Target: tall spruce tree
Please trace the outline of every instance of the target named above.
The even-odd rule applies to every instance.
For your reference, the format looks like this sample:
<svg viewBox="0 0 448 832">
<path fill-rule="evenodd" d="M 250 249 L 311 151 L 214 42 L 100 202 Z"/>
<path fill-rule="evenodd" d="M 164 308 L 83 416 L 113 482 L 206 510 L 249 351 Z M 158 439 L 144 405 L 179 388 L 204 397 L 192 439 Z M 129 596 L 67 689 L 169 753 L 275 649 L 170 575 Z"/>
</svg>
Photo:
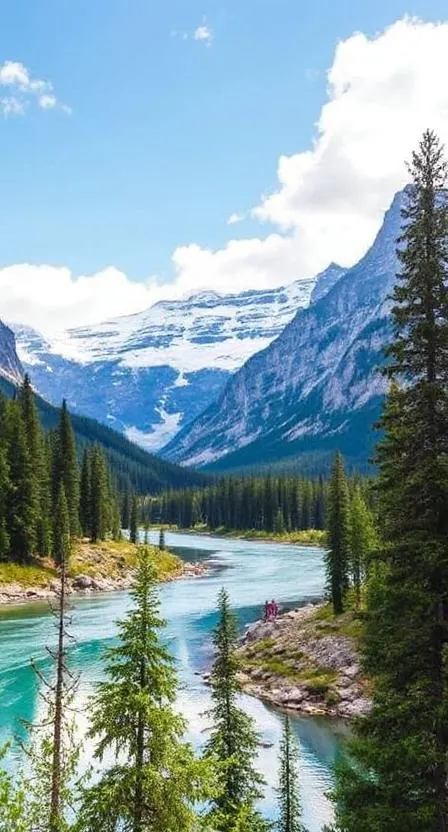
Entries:
<svg viewBox="0 0 448 832">
<path fill-rule="evenodd" d="M 358 607 L 361 599 L 361 586 L 366 577 L 369 557 L 375 548 L 376 542 L 376 533 L 371 513 L 362 495 L 360 486 L 356 483 L 350 500 L 349 547 L 352 580 Z"/>
<path fill-rule="evenodd" d="M 162 643 L 160 632 L 165 623 L 160 617 L 154 570 L 148 548 L 141 547 L 135 586 L 132 592 L 134 607 L 119 624 L 120 644 L 107 650 L 106 681 L 99 683 L 92 705 L 92 721 L 91 736 L 97 741 L 96 757 L 100 759 L 110 750 L 121 757 L 101 773 L 98 783 L 87 791 L 79 821 L 80 829 L 92 832 L 191 832 L 197 829 L 198 816 L 194 808 L 195 802 L 208 798 L 213 777 L 208 763 L 196 759 L 192 749 L 182 738 L 186 728 L 185 720 L 173 710 L 178 686 L 173 659 Z"/>
<path fill-rule="evenodd" d="M 54 492 L 56 496 L 59 492 L 60 483 L 63 482 L 69 511 L 71 537 L 76 537 L 80 532 L 79 509 L 79 472 L 75 439 L 70 416 L 65 399 L 62 404 L 55 449 L 56 456 L 55 463 L 55 473 Z"/>
<path fill-rule="evenodd" d="M 389 375 L 394 379 L 383 418 L 384 438 L 379 449 L 379 514 L 385 543 L 379 552 L 370 589 L 365 643 L 366 667 L 374 677 L 373 712 L 359 724 L 352 750 L 356 765 L 341 770 L 336 794 L 338 828 L 346 832 L 374 832 L 392 829 L 396 832 L 446 832 L 448 826 L 447 747 L 448 730 L 446 657 L 448 601 L 448 217 L 446 186 L 447 171 L 442 148 L 435 134 L 427 130 L 411 163 L 412 185 L 407 189 L 403 217 L 403 232 L 399 241 L 399 256 L 402 266 L 393 298 L 394 341 L 388 351 L 390 360 Z"/>
<path fill-rule="evenodd" d="M 86 448 L 83 454 L 83 458 L 81 470 L 80 487 L 80 522 L 83 535 L 90 538 L 92 534 L 92 477 L 91 454 L 91 448 Z"/>
<path fill-rule="evenodd" d="M 280 765 L 278 795 L 279 799 L 279 818 L 275 828 L 280 832 L 306 832 L 301 819 L 302 814 L 299 787 L 299 774 L 298 767 L 299 753 L 297 744 L 292 730 L 289 715 L 284 718 L 283 732 L 280 750 Z"/>
<path fill-rule="evenodd" d="M 70 553 L 71 544 L 69 512 L 63 483 L 61 483 L 54 518 L 54 530 L 53 553 L 56 564 L 64 569 L 64 582 L 65 580 L 65 570 L 68 564 Z"/>
<path fill-rule="evenodd" d="M 211 674 L 211 685 L 213 706 L 210 712 L 213 725 L 205 753 L 221 764 L 221 787 L 219 795 L 211 802 L 209 817 L 212 829 L 218 832 L 234 832 L 235 828 L 264 831 L 268 827 L 254 805 L 262 795 L 263 778 L 255 769 L 254 761 L 257 753 L 258 739 L 253 721 L 238 704 L 239 685 L 237 680 L 238 662 L 235 653 L 238 640 L 237 620 L 231 610 L 227 593 L 223 588 L 218 597 L 219 620 L 213 639 L 216 652 L 216 657 Z"/>
<path fill-rule="evenodd" d="M 134 493 L 132 496 L 131 504 L 130 517 L 130 539 L 133 544 L 137 543 L 138 539 L 138 504 L 137 495 Z"/>
<path fill-rule="evenodd" d="M 29 377 L 25 375 L 23 383 L 19 391 L 18 399 L 21 407 L 28 450 L 32 464 L 32 479 L 31 483 L 35 505 L 36 527 L 35 531 L 36 537 L 36 550 L 39 555 L 49 555 L 51 548 L 51 501 L 50 496 L 51 490 L 49 465 L 47 457 L 44 435 L 40 424 L 34 394 Z"/>
<path fill-rule="evenodd" d="M 7 513 L 9 493 L 11 486 L 5 448 L 0 440 L 0 560 L 5 560 L 8 555 L 10 547 L 10 542 L 8 530 L 8 517 Z"/>
<path fill-rule="evenodd" d="M 339 451 L 336 455 L 332 471 L 329 490 L 327 526 L 328 543 L 326 557 L 328 584 L 335 615 L 341 614 L 344 609 L 344 600 L 349 581 L 349 495 L 342 457 Z"/>
<path fill-rule="evenodd" d="M 20 406 L 17 401 L 13 401 L 8 404 L 7 427 L 7 460 L 9 471 L 10 486 L 7 497 L 7 528 L 9 536 L 11 559 L 26 563 L 35 552 L 36 544 L 37 507 L 33 469 L 33 465 L 26 438 L 24 422 Z"/>
</svg>

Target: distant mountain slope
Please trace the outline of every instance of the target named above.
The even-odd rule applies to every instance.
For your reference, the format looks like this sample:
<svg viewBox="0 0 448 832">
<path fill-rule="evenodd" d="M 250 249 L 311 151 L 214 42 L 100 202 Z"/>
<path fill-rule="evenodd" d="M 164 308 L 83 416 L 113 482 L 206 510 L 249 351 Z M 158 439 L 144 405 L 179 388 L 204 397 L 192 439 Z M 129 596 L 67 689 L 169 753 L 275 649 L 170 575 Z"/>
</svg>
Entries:
<svg viewBox="0 0 448 832">
<path fill-rule="evenodd" d="M 251 358 L 229 382 L 216 403 L 177 436 L 163 451 L 169 459 L 218 471 L 289 460 L 300 455 L 328 455 L 338 448 L 362 465 L 366 465 L 374 437 L 369 427 L 377 417 L 386 382 L 377 369 L 383 359 L 383 347 L 389 332 L 389 296 L 398 269 L 395 248 L 400 226 L 400 211 L 403 195 L 397 194 L 373 245 L 359 263 L 337 279 L 331 290 L 306 309 L 300 310 L 283 332 L 268 348 Z"/>
<path fill-rule="evenodd" d="M 15 340 L 13 332 L 0 320 L 0 376 L 17 383 L 20 382 L 23 375 L 23 370 L 17 354 Z"/>
<path fill-rule="evenodd" d="M 71 409 L 94 418 L 120 431 L 147 449 L 155 450 L 166 444 L 182 427 L 190 422 L 218 397 L 230 377 L 251 355 L 264 348 L 281 332 L 299 308 L 307 305 L 317 279 L 298 280 L 287 287 L 225 295 L 205 291 L 186 300 L 159 303 L 144 312 L 89 327 L 69 331 L 49 340 L 28 327 L 14 326 L 21 361 L 42 396 L 57 405 L 65 394 Z"/>
<path fill-rule="evenodd" d="M 171 488 L 179 488 L 204 484 L 210 480 L 206 475 L 171 463 L 149 453 L 127 439 L 121 434 L 91 419 L 72 413 L 72 421 L 80 454 L 87 444 L 98 443 L 102 446 L 120 488 L 125 489 L 130 485 L 140 493 L 154 493 Z M 40 418 L 44 427 L 48 430 L 55 427 L 59 420 L 59 409 L 45 401 L 40 396 L 36 396 Z M 15 394 L 16 386 L 6 379 L 0 377 L 0 391 L 11 398 Z"/>
</svg>

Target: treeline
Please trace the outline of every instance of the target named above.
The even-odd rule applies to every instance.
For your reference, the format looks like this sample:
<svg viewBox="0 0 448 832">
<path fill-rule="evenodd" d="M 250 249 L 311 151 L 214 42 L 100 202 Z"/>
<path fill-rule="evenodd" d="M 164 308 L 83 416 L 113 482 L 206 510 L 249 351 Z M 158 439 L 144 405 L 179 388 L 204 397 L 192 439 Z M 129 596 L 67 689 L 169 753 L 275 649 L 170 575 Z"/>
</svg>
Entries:
<svg viewBox="0 0 448 832">
<path fill-rule="evenodd" d="M 139 494 L 158 493 L 170 487 L 179 488 L 205 484 L 210 480 L 205 474 L 171 463 L 148 452 L 129 440 L 121 433 L 93 419 L 72 412 L 71 420 L 77 446 L 79 463 L 86 447 L 96 444 L 101 447 L 118 490 L 122 493 L 127 490 L 134 491 Z M 60 408 L 54 406 L 35 393 L 35 400 L 41 424 L 46 432 L 50 432 L 58 428 L 60 417 Z M 0 390 L 9 398 L 15 398 L 17 393 L 15 386 L 0 375 Z"/>
<path fill-rule="evenodd" d="M 85 448 L 81 477 L 76 444 L 70 416 L 64 401 L 61 409 L 58 427 L 45 433 L 39 419 L 34 395 L 29 378 L 25 377 L 15 399 L 10 400 L 0 394 L 0 559 L 25 563 L 34 555 L 44 556 L 57 555 L 56 533 L 67 517 L 68 531 L 71 538 L 87 535 L 93 540 L 103 539 L 109 534 L 117 536 L 120 530 L 119 502 L 104 455 L 99 446 Z"/>
<path fill-rule="evenodd" d="M 143 519 L 146 524 L 161 523 L 177 526 L 181 528 L 193 528 L 198 525 L 204 525 L 213 530 L 224 528 L 234 530 L 257 530 L 281 534 L 282 532 L 315 529 L 322 530 L 326 528 L 329 496 L 329 482 L 321 477 L 312 480 L 294 477 L 268 477 L 227 478 L 205 488 L 170 491 L 156 497 L 145 499 L 143 506 Z M 372 500 L 368 480 L 353 478 L 348 483 L 351 495 L 356 491 L 362 494 L 365 500 Z"/>
</svg>

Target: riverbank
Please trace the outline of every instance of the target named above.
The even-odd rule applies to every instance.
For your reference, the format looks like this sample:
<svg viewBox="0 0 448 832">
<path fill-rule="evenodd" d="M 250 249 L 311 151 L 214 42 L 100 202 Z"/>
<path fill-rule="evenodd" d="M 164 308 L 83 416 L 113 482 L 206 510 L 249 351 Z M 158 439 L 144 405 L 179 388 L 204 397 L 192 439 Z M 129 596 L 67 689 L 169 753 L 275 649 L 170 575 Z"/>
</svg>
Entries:
<svg viewBox="0 0 448 832">
<path fill-rule="evenodd" d="M 276 533 L 253 529 L 249 530 L 230 530 L 224 527 L 212 530 L 202 525 L 189 529 L 182 529 L 176 526 L 163 526 L 163 529 L 187 535 L 195 535 L 228 539 L 240 539 L 250 541 L 291 544 L 305 546 L 319 546 L 324 547 L 326 543 L 326 531 L 314 529 Z M 161 526 L 152 526 L 151 529 L 159 529 Z"/>
<path fill-rule="evenodd" d="M 95 593 L 130 589 L 132 585 L 137 558 L 138 547 L 128 541 L 103 541 L 95 544 L 87 541 L 76 541 L 71 555 L 67 583 L 67 595 L 89 595 Z M 11 563 L 0 563 L 0 605 L 15 604 L 33 601 L 56 599 L 58 595 L 59 583 L 56 570 L 50 558 L 35 559 L 31 564 L 22 565 Z M 151 546 L 152 557 L 159 581 L 164 582 L 171 581 L 186 577 L 198 577 L 206 572 L 206 566 L 198 563 L 184 563 L 181 559 L 167 551 Z"/>
<path fill-rule="evenodd" d="M 241 665 L 240 682 L 244 691 L 276 707 L 314 716 L 322 715 L 347 719 L 367 713 L 370 707 L 368 680 L 362 675 L 359 661 L 358 644 L 362 623 L 351 611 L 335 618 L 329 605 L 320 604 L 307 606 L 284 614 L 271 622 L 257 622 L 248 628 L 238 652 Z"/>
</svg>

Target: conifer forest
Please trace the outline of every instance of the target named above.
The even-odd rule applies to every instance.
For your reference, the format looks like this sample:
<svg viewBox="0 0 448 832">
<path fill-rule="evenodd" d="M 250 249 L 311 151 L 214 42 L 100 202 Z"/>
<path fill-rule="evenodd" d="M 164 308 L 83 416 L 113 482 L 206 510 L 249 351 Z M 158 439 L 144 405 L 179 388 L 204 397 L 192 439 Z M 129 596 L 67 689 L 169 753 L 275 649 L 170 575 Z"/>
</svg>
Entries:
<svg viewBox="0 0 448 832">
<path fill-rule="evenodd" d="M 213 609 L 206 612 L 208 630 L 196 636 L 195 646 L 204 661 L 196 676 L 207 676 L 205 725 L 199 741 L 190 739 L 187 708 L 178 706 L 185 691 L 157 565 L 180 556 L 179 532 L 188 548 L 188 532 L 211 546 L 222 561 L 208 568 L 219 585 L 226 541 L 239 540 L 239 557 L 255 557 L 247 547 L 251 532 L 265 537 L 273 557 L 295 557 L 293 533 L 303 533 L 301 583 L 315 557 L 326 574 L 319 597 L 310 592 L 299 607 L 314 608 L 315 652 L 324 636 L 336 652 L 355 650 L 370 703 L 346 725 L 324 798 L 329 806 L 325 832 L 448 832 L 448 165 L 443 144 L 434 131 L 426 129 L 410 160 L 399 234 L 395 243 L 399 267 L 390 304 L 391 326 L 380 372 L 388 384 L 380 421 L 371 427 L 377 442 L 368 475 L 335 451 L 329 473 L 308 477 L 300 469 L 184 472 L 171 462 L 151 488 L 146 477 L 133 481 L 99 441 L 79 440 L 65 399 L 53 424 L 43 423 L 35 391 L 27 373 L 8 395 L 0 394 L 0 570 L 52 569 L 54 636 L 45 654 L 46 664 L 32 663 L 34 683 L 41 696 L 18 746 L 13 734 L 0 753 L 0 832 L 308 832 L 307 784 L 297 719 L 333 716 L 344 686 L 336 688 L 337 666 L 332 653 L 305 669 L 303 652 L 293 640 L 290 652 L 277 642 L 298 604 L 278 610 L 275 599 L 254 619 L 250 593 L 238 601 L 247 618 L 239 621 L 232 594 L 241 592 L 237 581 L 216 589 Z M 97 546 L 114 548 L 125 563 L 129 550 L 132 546 L 131 587 L 118 622 L 97 621 L 110 628 L 94 647 L 102 668 L 82 701 L 83 732 L 79 727 L 83 669 L 73 632 L 83 607 L 74 605 L 67 586 L 75 547 L 86 546 L 85 584 L 87 588 Z M 286 682 L 287 692 L 305 680 L 313 710 L 303 713 L 298 700 L 276 712 L 280 725 L 280 743 L 265 742 L 243 692 L 247 661 L 256 674 L 259 695 Z M 186 578 L 193 617 L 204 576 Z M 260 759 L 269 760 L 269 778 L 275 768 L 274 800 L 266 811 L 267 776 Z M 254 568 L 251 581 L 263 580 Z M 263 637 L 255 642 L 255 626 Z"/>
</svg>

